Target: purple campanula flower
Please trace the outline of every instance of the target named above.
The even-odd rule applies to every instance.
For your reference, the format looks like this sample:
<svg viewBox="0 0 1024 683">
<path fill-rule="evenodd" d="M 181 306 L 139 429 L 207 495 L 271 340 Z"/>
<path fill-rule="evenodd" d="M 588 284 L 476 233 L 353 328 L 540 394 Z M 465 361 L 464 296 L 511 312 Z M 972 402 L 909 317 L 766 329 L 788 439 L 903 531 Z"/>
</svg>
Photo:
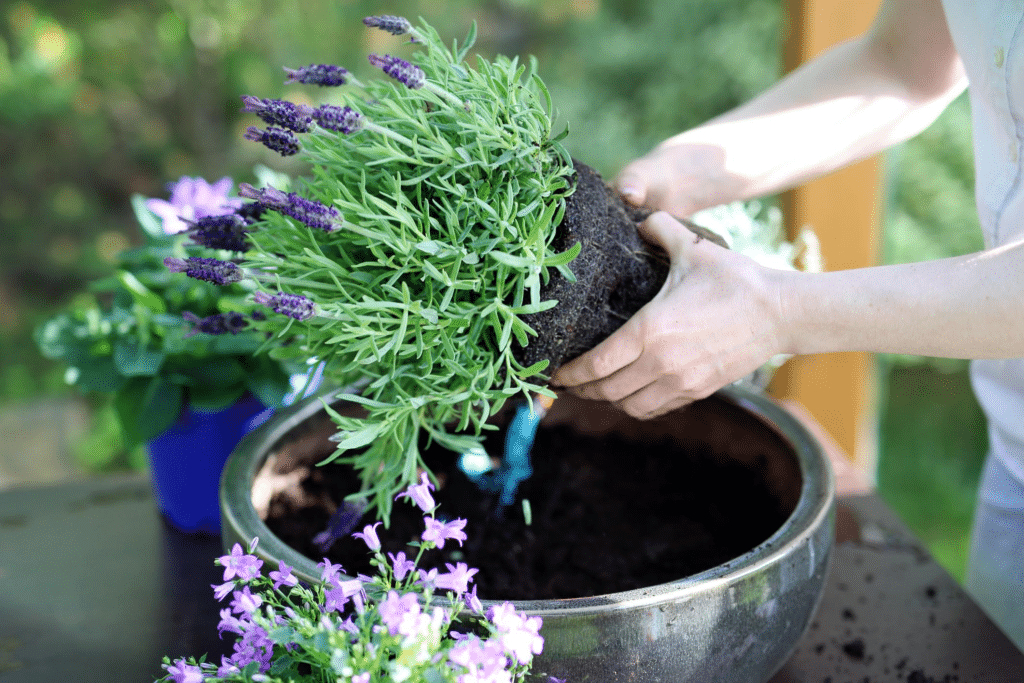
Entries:
<svg viewBox="0 0 1024 683">
<path fill-rule="evenodd" d="M 500 641 L 505 650 L 513 655 L 520 664 L 527 664 L 532 660 L 532 656 L 542 651 L 544 639 L 538 634 L 543 621 L 538 617 L 529 617 L 517 611 L 512 603 L 506 602 L 492 607 L 488 610 L 487 617 L 494 625 L 498 631 Z"/>
<path fill-rule="evenodd" d="M 249 247 L 246 236 L 250 230 L 249 225 L 243 216 L 236 212 L 231 214 L 212 216 L 206 216 L 193 221 L 189 221 L 188 235 L 195 244 L 213 249 L 221 249 L 239 252 L 247 251 Z"/>
<path fill-rule="evenodd" d="M 229 333 L 233 335 L 245 329 L 248 325 L 248 321 L 241 313 L 233 312 L 214 314 L 201 318 L 187 311 L 182 313 L 183 319 L 192 324 L 192 328 L 185 336 L 186 338 L 194 336 L 199 333 L 217 335 Z"/>
<path fill-rule="evenodd" d="M 460 595 L 464 593 L 468 590 L 468 586 L 473 577 L 479 570 L 475 568 L 470 568 L 464 563 L 458 561 L 454 567 L 451 563 L 446 563 L 448 572 L 437 576 L 434 582 L 434 587 L 446 590 L 450 590 Z"/>
<path fill-rule="evenodd" d="M 335 584 L 340 580 L 340 576 L 344 571 L 342 565 L 332 563 L 325 557 L 322 562 L 317 564 L 317 568 L 321 570 L 321 581 L 325 583 Z"/>
<path fill-rule="evenodd" d="M 415 562 L 407 559 L 405 553 L 401 551 L 396 554 L 387 553 L 392 563 L 396 580 L 402 581 L 407 574 L 416 568 Z"/>
<path fill-rule="evenodd" d="M 180 258 L 168 257 L 163 262 L 172 272 L 183 272 L 190 277 L 219 285 L 232 284 L 243 279 L 242 270 L 234 263 L 222 261 L 218 259 L 201 257 L 194 257 Z"/>
<path fill-rule="evenodd" d="M 474 584 L 471 591 L 467 592 L 464 596 L 467 605 L 472 612 L 478 615 L 482 615 L 484 611 L 482 602 L 477 595 L 477 585 Z"/>
<path fill-rule="evenodd" d="M 422 88 L 426 81 L 423 70 L 407 61 L 391 55 L 384 55 L 370 54 L 368 58 L 371 64 L 381 69 L 388 75 L 411 89 Z"/>
<path fill-rule="evenodd" d="M 170 199 L 166 200 L 156 198 L 146 199 L 145 206 L 161 219 L 163 229 L 166 234 L 175 234 L 188 229 L 188 221 L 193 221 L 206 216 L 221 215 L 231 212 L 241 206 L 241 201 L 236 198 L 228 198 L 233 182 L 230 177 L 225 177 L 212 184 L 202 178 L 184 176 L 175 183 L 169 185 Z"/>
<path fill-rule="evenodd" d="M 443 548 L 447 540 L 457 540 L 460 546 L 467 537 L 463 530 L 467 522 L 465 519 L 457 519 L 443 523 L 433 518 L 427 517 L 425 521 L 426 528 L 421 537 L 423 541 L 434 543 L 437 548 Z"/>
<path fill-rule="evenodd" d="M 199 666 L 189 664 L 183 659 L 178 659 L 172 664 L 166 667 L 167 672 L 174 683 L 201 683 L 206 679 Z"/>
<path fill-rule="evenodd" d="M 274 582 L 273 586 L 275 590 L 279 590 L 282 585 L 293 587 L 298 584 L 298 578 L 292 573 L 293 569 L 283 561 L 279 561 L 279 570 L 272 570 L 269 574 L 269 578 Z"/>
<path fill-rule="evenodd" d="M 378 614 L 391 635 L 397 635 L 403 622 L 409 615 L 414 617 L 420 613 L 420 609 L 416 594 L 412 593 L 401 595 L 392 589 L 378 606 Z"/>
<path fill-rule="evenodd" d="M 378 551 L 382 547 L 378 536 L 376 532 L 376 527 L 382 523 L 378 522 L 371 525 L 366 525 L 362 532 L 353 533 L 352 535 L 363 540 L 371 551 Z"/>
<path fill-rule="evenodd" d="M 297 82 L 322 86 L 337 86 L 345 84 L 349 78 L 349 71 L 339 66 L 323 64 L 315 64 L 297 69 L 283 68 L 288 76 L 286 83 Z"/>
<path fill-rule="evenodd" d="M 408 34 L 412 29 L 410 22 L 403 17 L 390 15 L 364 17 L 363 22 L 366 26 L 380 29 L 397 36 Z"/>
<path fill-rule="evenodd" d="M 300 149 L 298 138 L 292 131 L 274 126 L 268 126 L 266 130 L 262 130 L 254 126 L 250 126 L 244 134 L 245 139 L 261 143 L 269 149 L 278 153 L 283 156 L 291 156 L 297 154 Z"/>
<path fill-rule="evenodd" d="M 236 576 L 246 582 L 259 576 L 259 571 L 264 563 L 255 556 L 244 554 L 240 544 L 235 543 L 230 554 L 219 557 L 216 562 L 224 568 L 223 581 L 228 581 Z"/>
<path fill-rule="evenodd" d="M 316 315 L 316 304 L 305 296 L 290 294 L 280 292 L 271 296 L 264 292 L 256 291 L 253 296 L 256 302 L 269 307 L 277 313 L 288 316 L 298 321 L 304 321 Z"/>
<path fill-rule="evenodd" d="M 406 490 L 400 493 L 396 496 L 396 500 L 401 497 L 405 497 L 411 500 L 424 512 L 430 512 L 435 506 L 434 500 L 429 491 L 435 489 L 425 472 L 421 472 L 420 479 L 420 483 L 409 486 Z"/>
<path fill-rule="evenodd" d="M 370 672 L 363 672 L 363 673 L 352 676 L 351 683 L 370 683 L 371 677 Z"/>
<path fill-rule="evenodd" d="M 347 106 L 342 107 L 325 103 L 314 110 L 313 117 L 320 127 L 348 135 L 361 129 L 363 125 L 364 118 L 361 113 Z"/>
<path fill-rule="evenodd" d="M 325 592 L 325 601 L 323 607 L 323 611 L 336 611 L 341 612 L 352 597 L 359 595 L 362 591 L 362 584 L 357 578 L 345 581 L 338 581 L 335 587 L 330 590 Z"/>
<path fill-rule="evenodd" d="M 227 678 L 233 674 L 237 674 L 241 672 L 238 666 L 236 665 L 229 659 L 226 656 L 222 655 L 221 660 L 221 664 L 217 670 L 217 677 L 222 678 Z"/>
<path fill-rule="evenodd" d="M 233 599 L 230 605 L 233 612 L 237 614 L 252 614 L 262 605 L 263 601 L 262 597 L 252 594 L 249 585 L 244 585 L 241 591 L 235 591 L 233 594 Z"/>
<path fill-rule="evenodd" d="M 223 608 L 219 613 L 221 618 L 218 624 L 218 634 L 222 636 L 225 631 L 239 635 L 243 634 L 245 630 L 245 625 L 242 620 L 234 616 L 229 608 Z"/>
<path fill-rule="evenodd" d="M 233 580 L 219 585 L 210 585 L 214 590 L 215 599 L 219 602 L 223 600 L 227 595 L 231 593 L 235 586 Z"/>
<path fill-rule="evenodd" d="M 257 189 L 243 182 L 239 187 L 239 193 L 244 197 L 253 199 L 268 208 L 278 211 L 295 219 L 310 227 L 330 232 L 338 228 L 342 222 L 340 214 L 334 207 L 304 198 L 295 193 L 286 193 L 272 187 Z"/>
<path fill-rule="evenodd" d="M 266 99 L 248 95 L 242 97 L 244 106 L 242 111 L 254 113 L 267 124 L 286 129 L 296 133 L 304 133 L 309 131 L 312 125 L 313 108 L 307 105 L 293 103 L 288 101 L 275 99 Z"/>
</svg>

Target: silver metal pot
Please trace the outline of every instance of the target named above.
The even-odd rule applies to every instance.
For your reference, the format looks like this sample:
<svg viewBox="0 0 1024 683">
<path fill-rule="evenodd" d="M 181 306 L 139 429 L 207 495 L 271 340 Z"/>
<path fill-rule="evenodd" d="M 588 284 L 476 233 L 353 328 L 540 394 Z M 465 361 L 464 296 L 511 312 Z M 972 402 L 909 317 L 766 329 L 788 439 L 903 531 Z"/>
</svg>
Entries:
<svg viewBox="0 0 1024 683">
<path fill-rule="evenodd" d="M 647 588 L 585 598 L 515 602 L 518 609 L 543 618 L 544 653 L 536 660 L 533 672 L 577 683 L 597 682 L 680 683 L 701 681 L 764 683 L 782 666 L 807 628 L 822 592 L 834 538 L 834 480 L 822 447 L 791 414 L 761 393 L 730 386 L 708 399 L 653 421 L 638 422 L 602 404 L 561 397 L 545 419 L 545 424 L 564 422 L 585 433 L 617 433 L 639 441 L 669 435 L 683 444 L 707 439 L 728 444 L 717 456 L 751 462 L 757 457 L 770 491 L 793 509 L 785 523 L 766 541 L 730 561 L 703 572 Z M 274 566 L 282 559 L 307 581 L 318 581 L 316 563 L 292 549 L 271 533 L 255 509 L 253 486 L 262 468 L 282 450 L 307 448 L 331 432 L 319 398 L 313 398 L 281 412 L 241 442 L 226 465 L 221 484 L 222 537 L 226 549 L 259 538 L 256 554 Z M 773 441 L 785 455 L 765 462 L 760 442 Z"/>
</svg>

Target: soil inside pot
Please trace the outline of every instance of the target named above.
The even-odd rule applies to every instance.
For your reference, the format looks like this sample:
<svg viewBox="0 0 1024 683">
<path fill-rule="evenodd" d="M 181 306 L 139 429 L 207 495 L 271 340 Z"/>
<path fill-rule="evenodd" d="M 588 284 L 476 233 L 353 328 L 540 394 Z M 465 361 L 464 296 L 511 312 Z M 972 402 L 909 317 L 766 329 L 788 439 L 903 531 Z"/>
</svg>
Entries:
<svg viewBox="0 0 1024 683">
<path fill-rule="evenodd" d="M 590 411 L 588 420 L 598 428 L 589 431 L 565 422 L 540 428 L 533 452 L 534 475 L 520 486 L 517 502 L 506 508 L 498 507 L 495 495 L 482 494 L 457 467 L 457 455 L 440 448 L 427 449 L 425 459 L 441 483 L 433 495 L 440 506 L 439 517 L 468 519 L 464 546 L 452 541 L 426 555 L 420 566 L 445 569 L 445 563 L 463 562 L 480 570 L 474 578 L 482 598 L 523 600 L 568 598 L 606 594 L 678 580 L 734 559 L 768 539 L 782 525 L 795 506 L 800 476 L 788 445 L 772 431 L 730 404 L 704 401 L 679 412 L 685 419 L 636 423 L 631 433 L 599 433 L 616 418 Z M 317 562 L 325 558 L 311 538 L 323 529 L 344 495 L 356 490 L 359 484 L 349 467 L 340 465 L 314 466 L 334 449 L 325 438 L 322 449 L 305 447 L 292 454 L 277 453 L 276 472 L 293 472 L 293 484 L 273 496 L 265 523 L 286 543 Z M 416 555 L 407 543 L 418 540 L 424 526 L 421 511 L 401 500 L 393 507 L 390 528 L 377 528 L 385 552 Z M 339 539 L 325 556 L 351 574 L 373 572 L 364 542 L 347 536 Z M 501 452 L 502 429 L 487 444 L 489 452 Z M 664 425 L 691 435 L 681 443 Z M 523 500 L 529 501 L 532 523 L 525 524 Z"/>
</svg>

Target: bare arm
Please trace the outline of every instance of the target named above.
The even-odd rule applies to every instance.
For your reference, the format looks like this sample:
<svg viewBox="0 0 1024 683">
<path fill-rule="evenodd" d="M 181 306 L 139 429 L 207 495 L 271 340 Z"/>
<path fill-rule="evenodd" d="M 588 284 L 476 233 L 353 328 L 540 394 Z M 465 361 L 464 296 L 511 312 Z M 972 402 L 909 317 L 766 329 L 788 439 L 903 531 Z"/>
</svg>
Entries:
<svg viewBox="0 0 1024 683">
<path fill-rule="evenodd" d="M 617 181 L 620 192 L 633 202 L 681 216 L 712 205 L 770 194 L 847 165 L 915 135 L 929 125 L 966 85 L 963 69 L 951 40 L 940 0 L 890 0 L 883 5 L 870 30 L 858 38 L 839 45 L 796 70 L 759 97 L 703 125 L 666 140 L 647 155 L 624 168 Z"/>
</svg>

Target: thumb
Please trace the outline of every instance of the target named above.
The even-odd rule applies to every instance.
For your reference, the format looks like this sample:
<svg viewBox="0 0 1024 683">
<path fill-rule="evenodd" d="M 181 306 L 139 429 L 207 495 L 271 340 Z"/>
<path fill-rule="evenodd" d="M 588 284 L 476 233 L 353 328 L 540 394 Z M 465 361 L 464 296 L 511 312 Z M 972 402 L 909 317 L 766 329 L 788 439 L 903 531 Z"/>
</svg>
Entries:
<svg viewBox="0 0 1024 683">
<path fill-rule="evenodd" d="M 642 238 L 654 245 L 662 248 L 669 256 L 673 265 L 689 266 L 692 259 L 695 245 L 704 239 L 689 230 L 686 226 L 666 212 L 659 211 L 652 214 L 637 227 Z"/>
<path fill-rule="evenodd" d="M 648 197 L 648 182 L 647 175 L 642 170 L 642 162 L 638 160 L 631 163 L 624 167 L 617 177 L 614 184 L 616 191 L 630 204 L 637 207 L 643 207 Z"/>
</svg>

